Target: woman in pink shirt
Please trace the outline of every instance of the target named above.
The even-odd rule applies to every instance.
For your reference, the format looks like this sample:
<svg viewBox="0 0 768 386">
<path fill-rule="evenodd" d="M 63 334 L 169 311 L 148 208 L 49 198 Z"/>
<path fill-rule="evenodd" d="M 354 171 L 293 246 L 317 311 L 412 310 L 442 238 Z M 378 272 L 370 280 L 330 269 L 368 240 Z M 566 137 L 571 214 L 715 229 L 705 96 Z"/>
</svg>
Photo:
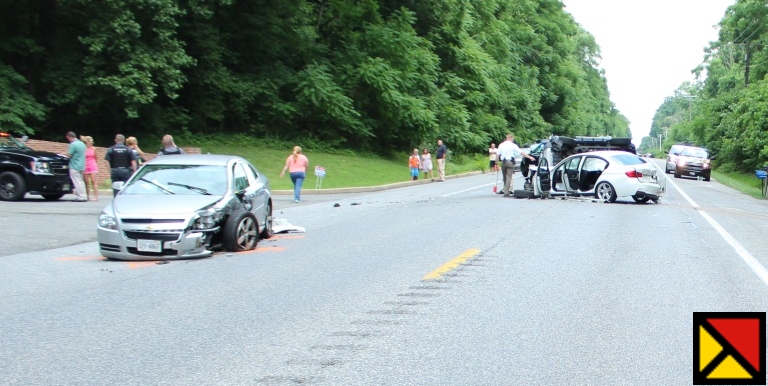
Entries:
<svg viewBox="0 0 768 386">
<path fill-rule="evenodd" d="M 303 155 L 301 147 L 295 146 L 291 155 L 286 160 L 285 166 L 280 174 L 281 179 L 283 177 L 287 169 L 288 170 L 292 181 L 294 185 L 294 203 L 300 203 L 300 193 L 303 182 L 305 178 L 308 167 L 308 161 L 307 157 Z"/>
<path fill-rule="evenodd" d="M 98 201 L 98 187 L 96 183 L 95 176 L 98 172 L 95 147 L 93 145 L 93 138 L 90 136 L 81 136 L 81 140 L 86 144 L 85 159 L 84 181 L 86 189 L 86 194 L 90 201 Z"/>
</svg>

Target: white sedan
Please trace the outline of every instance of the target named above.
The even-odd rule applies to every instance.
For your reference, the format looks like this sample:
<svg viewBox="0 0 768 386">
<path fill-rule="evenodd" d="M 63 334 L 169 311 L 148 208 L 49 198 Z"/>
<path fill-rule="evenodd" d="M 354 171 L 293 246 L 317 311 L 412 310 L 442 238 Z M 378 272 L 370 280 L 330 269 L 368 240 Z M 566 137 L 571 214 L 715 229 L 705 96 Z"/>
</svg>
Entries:
<svg viewBox="0 0 768 386">
<path fill-rule="evenodd" d="M 534 196 L 543 198 L 561 196 L 585 196 L 592 197 L 609 202 L 614 202 L 621 197 L 631 197 L 635 202 L 644 203 L 650 200 L 658 203 L 666 191 L 666 178 L 665 173 L 661 171 L 652 163 L 634 154 L 623 151 L 595 151 L 573 155 L 562 160 L 550 168 L 549 157 L 542 157 L 538 165 L 538 170 L 533 180 Z"/>
</svg>

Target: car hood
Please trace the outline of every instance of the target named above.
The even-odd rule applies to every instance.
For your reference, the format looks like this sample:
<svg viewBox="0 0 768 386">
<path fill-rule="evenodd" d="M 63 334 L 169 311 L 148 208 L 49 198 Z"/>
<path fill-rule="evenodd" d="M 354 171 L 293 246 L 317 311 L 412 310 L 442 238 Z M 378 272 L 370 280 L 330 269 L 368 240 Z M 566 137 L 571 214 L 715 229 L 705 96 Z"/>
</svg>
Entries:
<svg viewBox="0 0 768 386">
<path fill-rule="evenodd" d="M 18 155 L 26 156 L 39 159 L 39 160 L 44 161 L 59 160 L 68 161 L 68 158 L 62 156 L 55 153 L 44 151 L 39 151 L 27 148 L 28 149 L 2 149 L 2 152 L 7 153 Z"/>
<path fill-rule="evenodd" d="M 117 195 L 112 204 L 116 215 L 152 215 L 187 214 L 204 208 L 221 200 L 222 196 L 214 195 Z"/>
</svg>

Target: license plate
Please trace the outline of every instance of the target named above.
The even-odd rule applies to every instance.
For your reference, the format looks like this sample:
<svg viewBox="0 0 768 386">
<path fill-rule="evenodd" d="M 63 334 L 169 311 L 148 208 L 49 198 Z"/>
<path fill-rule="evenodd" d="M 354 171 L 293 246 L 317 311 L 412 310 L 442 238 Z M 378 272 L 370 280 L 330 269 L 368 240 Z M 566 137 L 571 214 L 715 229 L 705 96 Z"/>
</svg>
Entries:
<svg viewBox="0 0 768 386">
<path fill-rule="evenodd" d="M 63 190 L 70 190 L 70 185 L 68 184 L 64 184 L 63 186 Z"/>
<path fill-rule="evenodd" d="M 690 175 L 694 175 L 697 173 L 693 172 L 689 172 Z"/>
<path fill-rule="evenodd" d="M 138 239 L 137 242 L 137 247 L 138 251 L 143 252 L 162 252 L 162 248 L 161 241 L 157 240 L 148 240 Z"/>
</svg>

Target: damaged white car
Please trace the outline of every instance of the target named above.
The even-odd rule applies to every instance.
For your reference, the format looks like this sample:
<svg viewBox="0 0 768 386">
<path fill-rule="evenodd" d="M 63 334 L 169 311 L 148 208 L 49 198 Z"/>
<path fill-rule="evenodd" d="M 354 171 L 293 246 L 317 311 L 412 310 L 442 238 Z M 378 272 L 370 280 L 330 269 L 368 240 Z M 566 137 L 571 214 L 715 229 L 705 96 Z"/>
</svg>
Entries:
<svg viewBox="0 0 768 386">
<path fill-rule="evenodd" d="M 590 150 L 610 147 L 608 141 L 604 146 L 593 140 L 594 146 L 582 146 L 579 151 L 573 151 L 569 157 L 559 160 L 559 153 L 552 150 L 549 142 L 543 144 L 540 152 L 536 155 L 537 161 L 535 166 L 526 167 L 523 174 L 527 177 L 524 189 L 513 191 L 516 198 L 591 197 L 608 202 L 614 202 L 619 198 L 627 197 L 638 203 L 654 202 L 658 204 L 666 191 L 666 175 L 652 163 L 634 154 L 634 146 L 619 150 Z M 616 144 L 611 147 L 621 147 Z"/>
<path fill-rule="evenodd" d="M 182 259 L 208 257 L 217 249 L 236 252 L 255 249 L 260 238 L 269 238 L 273 233 L 272 202 L 269 180 L 249 162 L 241 157 L 224 155 L 174 155 L 158 157 L 145 164 L 121 187 L 118 195 L 103 210 L 98 220 L 98 240 L 100 253 L 109 259 L 132 260 Z"/>
</svg>

